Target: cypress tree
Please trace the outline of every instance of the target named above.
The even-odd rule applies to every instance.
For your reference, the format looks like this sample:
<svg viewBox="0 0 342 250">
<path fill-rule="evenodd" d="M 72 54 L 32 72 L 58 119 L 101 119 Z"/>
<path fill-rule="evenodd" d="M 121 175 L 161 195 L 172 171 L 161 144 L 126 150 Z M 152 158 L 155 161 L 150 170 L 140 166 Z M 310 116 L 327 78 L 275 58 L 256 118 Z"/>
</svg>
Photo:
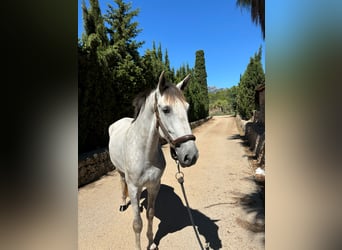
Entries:
<svg viewBox="0 0 342 250">
<path fill-rule="evenodd" d="M 154 69 L 155 57 L 154 52 L 151 50 L 147 49 L 141 59 L 143 71 L 142 73 L 144 77 L 144 79 L 146 83 L 146 88 L 150 88 L 150 89 L 154 88 L 156 83 L 158 82 L 158 78 L 156 70 Z"/>
<path fill-rule="evenodd" d="M 164 62 L 165 66 L 168 71 L 171 71 L 169 58 L 167 48 L 165 51 Z"/>
<path fill-rule="evenodd" d="M 176 70 L 175 78 L 175 82 L 178 82 L 182 80 L 186 76 L 186 72 L 185 65 L 181 65 L 179 68 L 179 69 Z"/>
<path fill-rule="evenodd" d="M 157 53 L 157 57 L 160 62 L 162 62 L 163 58 L 162 49 L 161 43 L 160 42 L 158 48 Z"/>
<path fill-rule="evenodd" d="M 155 58 L 157 58 L 157 54 L 156 50 L 157 52 L 155 41 L 153 41 L 152 44 L 152 50 L 154 54 Z"/>
<path fill-rule="evenodd" d="M 190 122 L 198 120 L 201 116 L 201 111 L 200 113 L 202 106 L 201 108 L 200 90 L 201 92 L 200 87 L 198 83 L 195 79 L 191 78 L 187 88 L 186 87 L 185 95 L 188 102 L 190 106 L 189 105 L 188 117 L 189 115 L 189 120 Z"/>
<path fill-rule="evenodd" d="M 174 72 L 171 70 L 169 58 L 167 48 L 165 51 L 164 62 L 163 62 L 165 70 L 165 74 L 166 80 L 167 78 L 170 82 L 174 82 L 175 78 L 174 80 Z"/>
<path fill-rule="evenodd" d="M 154 87 L 154 86 L 158 81 L 160 74 L 164 69 L 163 62 L 158 57 L 155 45 L 155 43 L 153 40 L 152 50 L 148 49 L 146 50 L 142 60 L 144 65 L 143 67 L 144 69 L 144 73 L 145 77 L 147 74 L 149 81 L 149 85 Z"/>
<path fill-rule="evenodd" d="M 235 115 L 236 115 L 237 109 L 237 103 L 238 87 L 236 86 L 234 86 L 230 88 L 228 94 L 228 102 L 230 106 L 230 111 Z"/>
<path fill-rule="evenodd" d="M 203 50 L 199 50 L 197 51 L 196 52 L 196 57 L 194 70 L 195 80 L 198 84 L 199 91 L 198 94 L 198 109 L 199 119 L 207 117 L 209 114 L 209 99 L 208 95 L 207 78 L 206 68 L 205 63 L 204 52 Z"/>
<path fill-rule="evenodd" d="M 265 83 L 265 75 L 262 67 L 261 60 L 261 46 L 257 54 L 256 52 L 254 56 L 255 57 L 251 57 L 246 69 L 240 80 L 238 87 L 237 102 L 237 110 L 243 119 L 247 120 L 251 118 L 254 110 L 256 109 L 255 102 L 255 89 L 257 85 Z"/>
<path fill-rule="evenodd" d="M 144 57 L 143 55 L 144 69 L 144 75 L 147 74 L 149 79 L 152 78 L 149 76 L 153 75 L 152 79 L 154 83 L 158 82 L 159 77 L 161 72 L 165 70 L 165 75 L 166 79 L 170 82 L 175 82 L 175 74 L 174 69 L 171 69 L 170 62 L 167 49 L 165 51 L 164 58 L 163 55 L 162 50 L 162 46 L 159 42 L 158 50 L 157 48 L 156 50 L 155 43 L 153 40 L 152 50 L 148 49 L 145 52 Z"/>
<path fill-rule="evenodd" d="M 200 93 L 199 85 L 194 76 L 194 70 L 190 68 L 188 64 L 184 65 L 183 64 L 177 72 L 177 82 L 183 79 L 186 75 L 190 74 L 191 76 L 187 87 L 185 90 L 184 94 L 186 98 L 186 99 L 190 106 L 189 107 L 188 114 L 189 122 L 195 121 L 199 119 L 200 119 L 199 112 L 199 91 Z"/>
</svg>

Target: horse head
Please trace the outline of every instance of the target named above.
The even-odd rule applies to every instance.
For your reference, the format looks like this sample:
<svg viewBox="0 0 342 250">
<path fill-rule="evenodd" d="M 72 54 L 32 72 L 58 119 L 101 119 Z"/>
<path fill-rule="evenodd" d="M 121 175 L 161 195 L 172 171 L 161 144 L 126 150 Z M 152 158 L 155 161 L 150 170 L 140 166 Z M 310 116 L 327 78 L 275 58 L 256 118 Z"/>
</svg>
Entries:
<svg viewBox="0 0 342 250">
<path fill-rule="evenodd" d="M 160 76 L 157 88 L 155 94 L 154 112 L 155 112 L 157 121 L 156 123 L 159 130 L 159 135 L 167 141 L 170 145 L 173 158 L 178 160 L 182 167 L 188 167 L 195 164 L 199 155 L 198 150 L 194 142 L 196 138 L 192 133 L 188 119 L 187 113 L 189 106 L 185 99 L 183 92 L 189 81 L 190 75 L 187 76 L 176 85 L 167 83 L 163 71 Z"/>
</svg>

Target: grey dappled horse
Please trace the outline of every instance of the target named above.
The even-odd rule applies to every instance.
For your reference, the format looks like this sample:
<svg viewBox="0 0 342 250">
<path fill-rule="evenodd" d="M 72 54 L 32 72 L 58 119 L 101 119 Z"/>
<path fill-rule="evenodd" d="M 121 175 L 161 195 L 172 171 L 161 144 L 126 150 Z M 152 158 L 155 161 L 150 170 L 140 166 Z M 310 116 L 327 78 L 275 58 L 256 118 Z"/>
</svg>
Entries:
<svg viewBox="0 0 342 250">
<path fill-rule="evenodd" d="M 141 250 L 140 237 L 142 229 L 142 223 L 139 204 L 142 188 L 146 187 L 148 193 L 146 214 L 148 222 L 147 234 L 148 242 L 148 249 L 158 249 L 157 245 L 153 241 L 152 222 L 154 215 L 155 200 L 160 188 L 160 180 L 165 168 L 166 163 L 164 157 L 161 147 L 161 138 L 165 139 L 170 145 L 172 155 L 177 158 L 182 167 L 188 167 L 196 163 L 199 154 L 195 142 L 195 138 L 192 134 L 187 115 L 189 105 L 186 101 L 182 92 L 185 88 L 189 80 L 189 75 L 176 85 L 165 82 L 164 72 L 162 72 L 156 89 L 144 94 L 138 96 L 134 101 L 136 112 L 135 118 L 124 118 L 112 124 L 109 128 L 109 152 L 111 160 L 117 169 L 121 176 L 122 198 L 122 204 L 119 211 L 124 211 L 127 207 L 126 199 L 128 195 L 134 212 L 133 229 L 135 233 L 135 248 Z"/>
</svg>

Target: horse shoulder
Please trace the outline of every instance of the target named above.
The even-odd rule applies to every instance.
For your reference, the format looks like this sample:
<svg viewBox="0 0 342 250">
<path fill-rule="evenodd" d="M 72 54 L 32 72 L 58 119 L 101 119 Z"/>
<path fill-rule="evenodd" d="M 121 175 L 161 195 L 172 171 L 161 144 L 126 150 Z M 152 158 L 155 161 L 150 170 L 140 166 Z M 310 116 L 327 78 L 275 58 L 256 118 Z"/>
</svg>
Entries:
<svg viewBox="0 0 342 250">
<path fill-rule="evenodd" d="M 131 118 L 123 118 L 119 120 L 110 125 L 108 129 L 109 135 L 109 153 L 111 160 L 116 167 L 123 171 L 124 169 L 124 150 L 125 138 L 127 131 L 130 126 L 133 119 Z"/>
<path fill-rule="evenodd" d="M 108 129 L 109 134 L 111 137 L 114 133 L 118 132 L 122 133 L 123 131 L 127 130 L 131 123 L 132 123 L 133 119 L 134 118 L 127 118 L 127 117 L 119 120 L 110 125 Z"/>
</svg>

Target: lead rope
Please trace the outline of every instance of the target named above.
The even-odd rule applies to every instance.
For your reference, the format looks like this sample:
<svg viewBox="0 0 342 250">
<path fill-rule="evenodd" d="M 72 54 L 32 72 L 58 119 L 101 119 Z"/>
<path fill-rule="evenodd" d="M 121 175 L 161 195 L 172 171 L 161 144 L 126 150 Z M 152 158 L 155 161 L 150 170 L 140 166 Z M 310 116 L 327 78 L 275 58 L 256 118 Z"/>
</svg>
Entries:
<svg viewBox="0 0 342 250">
<path fill-rule="evenodd" d="M 176 160 L 175 161 L 177 165 L 177 171 L 178 171 L 175 176 L 179 183 L 180 183 L 182 191 L 186 204 L 187 209 L 193 228 L 195 232 L 196 237 L 200 246 L 201 250 L 204 250 L 204 248 L 201 241 L 193 219 L 189 204 L 185 191 L 184 184 L 184 173 L 180 171 L 179 162 L 180 161 Z M 209 247 L 206 247 L 206 249 L 209 249 Z"/>
</svg>

